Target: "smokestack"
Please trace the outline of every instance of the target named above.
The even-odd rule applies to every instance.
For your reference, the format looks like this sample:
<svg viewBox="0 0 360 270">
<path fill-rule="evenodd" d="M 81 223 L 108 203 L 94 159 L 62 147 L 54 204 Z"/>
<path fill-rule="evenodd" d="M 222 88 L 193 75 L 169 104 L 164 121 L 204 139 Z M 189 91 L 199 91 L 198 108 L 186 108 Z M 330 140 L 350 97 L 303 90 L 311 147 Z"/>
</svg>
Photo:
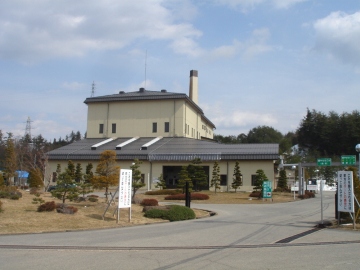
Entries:
<svg viewBox="0 0 360 270">
<path fill-rule="evenodd" d="M 196 104 L 198 104 L 198 71 L 196 70 L 191 70 L 190 73 L 190 78 L 189 95 L 190 99 Z"/>
</svg>

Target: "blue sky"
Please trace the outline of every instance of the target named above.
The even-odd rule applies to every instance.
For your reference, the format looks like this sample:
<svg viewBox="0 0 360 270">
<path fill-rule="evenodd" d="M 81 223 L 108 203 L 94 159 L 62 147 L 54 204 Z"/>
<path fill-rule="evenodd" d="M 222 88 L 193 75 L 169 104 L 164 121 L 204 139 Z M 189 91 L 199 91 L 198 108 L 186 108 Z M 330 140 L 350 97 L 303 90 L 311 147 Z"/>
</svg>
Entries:
<svg viewBox="0 0 360 270">
<path fill-rule="evenodd" d="M 268 125 L 284 133 L 296 130 L 306 113 L 307 108 L 327 113 L 333 111 L 340 113 L 359 110 L 360 64 L 360 1 L 296 0 L 107 0 L 39 0 L 35 1 L 19 0 L 1 0 L 0 5 L 0 128 L 4 133 L 11 132 L 17 136 L 24 135 L 27 120 L 30 116 L 33 136 L 41 134 L 48 140 L 63 138 L 72 131 L 86 132 L 87 106 L 82 102 L 90 96 L 93 80 L 96 86 L 95 96 L 134 91 L 145 86 L 145 58 L 146 62 L 146 89 L 151 90 L 188 93 L 190 70 L 194 69 L 199 71 L 199 104 L 205 114 L 216 126 L 215 134 L 238 135 L 260 125 Z"/>
</svg>

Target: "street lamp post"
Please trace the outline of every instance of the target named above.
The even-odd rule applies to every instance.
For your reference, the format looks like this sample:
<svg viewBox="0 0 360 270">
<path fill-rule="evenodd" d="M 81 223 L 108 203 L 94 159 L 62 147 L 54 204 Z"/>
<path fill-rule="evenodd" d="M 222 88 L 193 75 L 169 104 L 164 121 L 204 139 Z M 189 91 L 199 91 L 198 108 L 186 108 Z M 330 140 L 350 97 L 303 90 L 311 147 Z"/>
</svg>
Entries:
<svg viewBox="0 0 360 270">
<path fill-rule="evenodd" d="M 355 146 L 355 150 L 359 153 L 359 161 L 357 162 L 359 162 L 358 175 L 360 180 L 360 144 L 358 144 Z"/>
</svg>

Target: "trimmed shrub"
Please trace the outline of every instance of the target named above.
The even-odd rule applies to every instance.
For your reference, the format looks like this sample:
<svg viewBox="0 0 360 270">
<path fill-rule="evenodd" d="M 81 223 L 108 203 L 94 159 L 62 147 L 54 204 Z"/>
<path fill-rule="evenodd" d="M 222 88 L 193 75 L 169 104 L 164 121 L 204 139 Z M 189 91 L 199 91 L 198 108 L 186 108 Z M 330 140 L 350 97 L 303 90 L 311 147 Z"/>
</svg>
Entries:
<svg viewBox="0 0 360 270">
<path fill-rule="evenodd" d="M 46 212 L 44 211 L 49 212 L 54 211 L 56 207 L 56 205 L 54 201 L 50 201 L 52 202 L 47 202 L 43 204 L 39 205 L 39 206 L 37 210 L 39 212 Z"/>
<path fill-rule="evenodd" d="M 10 189 L 5 188 L 1 190 L 0 191 L 0 198 L 6 198 L 10 199 L 17 200 L 22 197 L 22 193 L 16 190 L 17 189 L 8 188 Z"/>
<path fill-rule="evenodd" d="M 98 198 L 94 197 L 88 197 L 88 200 L 91 202 L 98 202 Z"/>
<path fill-rule="evenodd" d="M 307 190 L 305 190 L 305 194 L 308 195 L 309 198 L 314 198 L 315 196 L 315 192 L 311 192 Z"/>
<path fill-rule="evenodd" d="M 208 200 L 209 198 L 210 197 L 206 194 L 196 193 L 192 193 L 190 194 L 191 200 Z M 186 197 L 185 194 L 178 194 L 174 195 L 167 196 L 163 199 L 168 200 L 185 200 Z"/>
<path fill-rule="evenodd" d="M 100 196 L 93 194 L 86 196 L 89 198 L 97 198 Z"/>
<path fill-rule="evenodd" d="M 166 216 L 168 210 L 156 209 L 151 209 L 147 211 L 146 211 L 144 215 L 145 217 L 152 218 L 156 218 L 167 219 Z"/>
<path fill-rule="evenodd" d="M 176 205 L 172 205 L 167 209 L 156 209 L 158 208 L 151 209 L 145 212 L 144 216 L 150 218 L 159 218 L 171 221 L 179 221 L 184 220 L 195 219 L 196 217 L 194 211 L 190 208 L 183 206 Z"/>
<path fill-rule="evenodd" d="M 196 216 L 194 212 L 191 208 L 185 207 L 186 206 L 172 205 L 167 213 L 167 219 L 170 221 L 178 221 L 182 220 L 195 219 Z"/>
<path fill-rule="evenodd" d="M 57 213 L 68 214 L 75 214 L 78 210 L 77 208 L 73 206 L 69 206 L 65 204 L 56 204 L 56 209 Z"/>
<path fill-rule="evenodd" d="M 170 195 L 181 194 L 182 192 L 182 190 L 175 189 L 177 190 L 169 189 L 164 189 L 160 190 L 150 191 L 145 192 L 145 195 Z"/>
<path fill-rule="evenodd" d="M 158 205 L 158 201 L 155 199 L 143 199 L 140 204 L 140 205 L 145 206 L 156 206 Z"/>
<path fill-rule="evenodd" d="M 260 198 L 261 196 L 261 192 L 259 191 L 254 191 L 248 195 L 250 196 L 248 197 L 253 197 Z"/>
</svg>

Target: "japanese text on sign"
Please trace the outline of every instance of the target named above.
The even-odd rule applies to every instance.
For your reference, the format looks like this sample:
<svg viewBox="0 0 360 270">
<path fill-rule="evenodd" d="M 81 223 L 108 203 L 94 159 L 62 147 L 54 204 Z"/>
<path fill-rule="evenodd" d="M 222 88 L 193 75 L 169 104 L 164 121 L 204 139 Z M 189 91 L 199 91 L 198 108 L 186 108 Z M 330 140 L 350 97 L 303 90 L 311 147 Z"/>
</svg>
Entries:
<svg viewBox="0 0 360 270">
<path fill-rule="evenodd" d="M 120 171 L 119 182 L 119 195 L 118 208 L 131 208 L 131 204 L 132 184 L 132 170 L 121 169 Z"/>
<path fill-rule="evenodd" d="M 338 198 L 338 211 L 341 212 L 354 212 L 354 205 L 353 184 L 353 172 L 351 171 L 339 171 L 338 174 L 338 184 L 337 188 Z"/>
</svg>

